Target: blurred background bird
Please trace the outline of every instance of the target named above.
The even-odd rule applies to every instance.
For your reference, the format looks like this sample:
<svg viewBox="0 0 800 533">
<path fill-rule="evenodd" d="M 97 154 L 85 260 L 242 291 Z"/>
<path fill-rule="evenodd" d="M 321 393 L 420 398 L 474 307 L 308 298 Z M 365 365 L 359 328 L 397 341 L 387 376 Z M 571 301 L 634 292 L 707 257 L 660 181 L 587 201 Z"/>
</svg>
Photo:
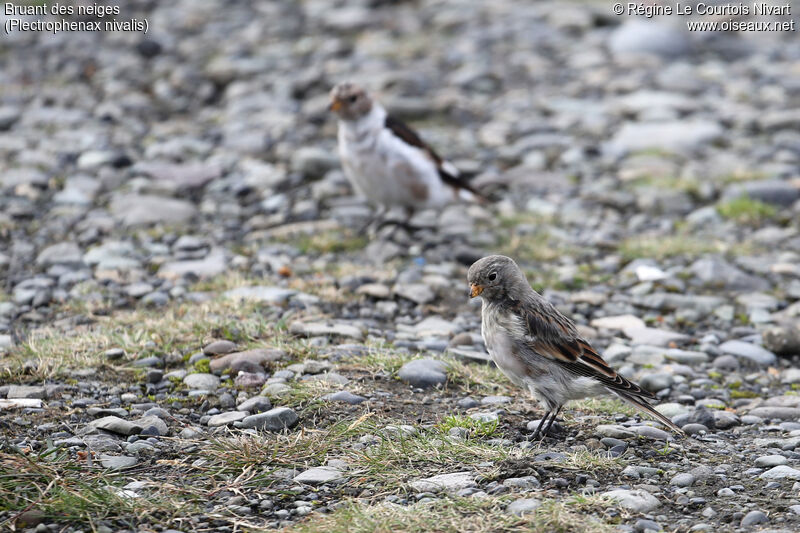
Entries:
<svg viewBox="0 0 800 533">
<path fill-rule="evenodd" d="M 405 211 L 405 220 L 396 223 L 410 229 L 416 229 L 408 223 L 415 210 L 429 208 L 440 208 L 453 201 L 471 201 L 483 198 L 451 163 L 442 159 L 414 130 L 398 119 L 393 117 L 359 85 L 347 82 L 336 85 L 331 91 L 330 109 L 338 118 L 338 147 L 344 173 L 356 191 L 379 209 L 376 219 L 382 218 L 392 208 L 399 207 Z"/>
</svg>

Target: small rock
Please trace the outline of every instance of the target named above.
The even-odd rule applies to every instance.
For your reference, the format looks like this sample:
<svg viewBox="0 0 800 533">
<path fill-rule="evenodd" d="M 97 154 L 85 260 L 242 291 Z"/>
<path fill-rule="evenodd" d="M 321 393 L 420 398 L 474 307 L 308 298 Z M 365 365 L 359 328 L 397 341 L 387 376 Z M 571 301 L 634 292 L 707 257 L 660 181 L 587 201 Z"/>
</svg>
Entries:
<svg viewBox="0 0 800 533">
<path fill-rule="evenodd" d="M 203 348 L 203 352 L 207 355 L 222 355 L 227 354 L 232 352 L 236 349 L 236 345 L 232 342 L 227 340 L 219 340 L 211 343 L 207 345 Z"/>
<path fill-rule="evenodd" d="M 30 528 L 44 523 L 48 516 L 44 511 L 37 509 L 31 509 L 23 512 L 18 515 L 14 524 L 15 526 L 23 528 Z M 49 527 L 46 531 L 50 531 Z M 36 531 L 38 532 L 38 527 Z"/>
<path fill-rule="evenodd" d="M 457 403 L 458 407 L 465 409 L 471 409 L 481 404 L 473 398 L 467 397 L 460 399 Z"/>
<path fill-rule="evenodd" d="M 296 335 L 300 335 L 310 337 L 326 336 L 331 337 L 340 336 L 354 339 L 358 341 L 363 339 L 364 334 L 361 328 L 349 324 L 339 323 L 329 324 L 321 322 L 293 322 L 289 328 L 289 332 Z"/>
<path fill-rule="evenodd" d="M 499 417 L 497 413 L 492 411 L 482 412 L 470 413 L 469 417 L 480 422 L 485 423 L 490 423 L 498 421 Z"/>
<path fill-rule="evenodd" d="M 277 407 L 268 411 L 261 413 L 248 416 L 241 421 L 242 426 L 246 428 L 265 429 L 269 431 L 277 432 L 292 428 L 298 423 L 299 419 L 295 412 L 289 408 L 285 407 Z"/>
<path fill-rule="evenodd" d="M 662 527 L 656 522 L 652 520 L 644 519 L 638 519 L 634 525 L 634 531 L 637 533 L 642 533 L 654 531 L 662 531 Z"/>
<path fill-rule="evenodd" d="M 423 305 L 431 302 L 436 299 L 436 293 L 430 286 L 424 283 L 398 283 L 393 286 L 392 290 L 393 294 L 411 301 L 417 304 Z"/>
<path fill-rule="evenodd" d="M 166 423 L 159 416 L 144 416 L 133 422 L 142 427 L 141 435 L 159 436 L 165 436 L 169 434 L 169 429 Z"/>
<path fill-rule="evenodd" d="M 719 346 L 721 352 L 735 356 L 739 358 L 748 360 L 762 366 L 770 366 L 776 364 L 777 358 L 775 354 L 761 347 L 751 343 L 736 340 L 732 340 L 724 343 Z"/>
<path fill-rule="evenodd" d="M 689 473 L 681 473 L 674 476 L 670 481 L 670 485 L 681 487 L 689 487 L 693 485 L 695 481 L 695 477 Z"/>
<path fill-rule="evenodd" d="M 636 329 L 641 329 L 646 327 L 645 323 L 641 318 L 628 314 L 626 315 L 611 316 L 593 319 L 590 323 L 591 326 L 598 329 L 605 329 L 622 331 L 629 328 Z"/>
<path fill-rule="evenodd" d="M 223 273 L 227 268 L 226 253 L 221 248 L 214 248 L 204 257 L 200 259 L 190 259 L 166 262 L 160 266 L 158 273 L 158 277 L 170 280 L 176 280 L 191 275 L 201 279 L 205 279 L 213 277 Z"/>
<path fill-rule="evenodd" d="M 70 242 L 63 242 L 49 246 L 40 252 L 36 260 L 37 265 L 46 267 L 54 265 L 79 265 L 82 261 L 82 252 L 76 243 Z"/>
<path fill-rule="evenodd" d="M 796 200 L 800 199 L 800 187 L 788 181 L 766 179 L 768 180 L 761 180 L 737 183 L 730 184 L 725 190 L 722 195 L 722 200 L 730 200 L 743 197 L 779 206 L 790 207 Z"/>
<path fill-rule="evenodd" d="M 0 399 L 0 410 L 7 409 L 25 408 L 29 408 L 38 409 L 42 407 L 43 403 L 41 399 Z"/>
<path fill-rule="evenodd" d="M 684 334 L 655 328 L 643 327 L 645 328 L 627 328 L 622 332 L 631 339 L 632 344 L 640 344 L 652 346 L 667 346 L 673 343 L 680 343 L 688 341 L 690 337 Z"/>
<path fill-rule="evenodd" d="M 541 484 L 538 479 L 534 476 L 526 476 L 518 478 L 508 478 L 503 481 L 503 485 L 512 488 L 516 488 L 524 490 L 531 490 L 539 488 Z"/>
<path fill-rule="evenodd" d="M 317 179 L 323 177 L 326 172 L 339 166 L 339 159 L 333 152 L 317 147 L 301 147 L 294 151 L 291 160 L 291 168 L 305 177 L 312 179 Z"/>
<path fill-rule="evenodd" d="M 214 373 L 221 373 L 226 369 L 230 369 L 232 373 L 244 372 L 257 373 L 263 372 L 265 367 L 269 363 L 278 361 L 285 357 L 286 353 L 282 350 L 276 349 L 266 349 L 260 348 L 238 352 L 233 352 L 214 359 L 210 361 L 209 366 L 210 370 Z"/>
<path fill-rule="evenodd" d="M 414 331 L 419 339 L 420 338 L 433 336 L 440 337 L 446 337 L 448 338 L 456 332 L 458 327 L 450 321 L 444 320 L 443 318 L 436 316 L 429 316 L 414 326 Z"/>
<path fill-rule="evenodd" d="M 370 283 L 359 286 L 355 293 L 365 295 L 378 299 L 389 299 L 391 296 L 391 291 L 389 287 L 380 283 Z"/>
<path fill-rule="evenodd" d="M 201 390 L 214 391 L 220 386 L 220 379 L 216 375 L 205 373 L 196 373 L 194 374 L 188 374 L 183 381 L 186 386 L 193 390 Z"/>
<path fill-rule="evenodd" d="M 454 473 L 442 474 L 423 479 L 412 481 L 408 484 L 412 489 L 418 492 L 434 492 L 443 490 L 449 492 L 455 492 L 461 489 L 474 486 L 476 485 L 474 473 L 470 472 L 458 472 Z"/>
<path fill-rule="evenodd" d="M 141 433 L 143 427 L 140 425 L 115 416 L 107 416 L 88 423 L 93 427 L 115 433 L 128 436 Z"/>
<path fill-rule="evenodd" d="M 197 207 L 189 201 L 152 195 L 120 194 L 112 197 L 109 210 L 115 218 L 119 219 L 125 227 L 132 227 L 162 223 L 167 224 L 181 224 L 191 219 L 197 211 Z"/>
<path fill-rule="evenodd" d="M 306 470 L 293 478 L 295 482 L 313 485 L 317 485 L 339 480 L 344 476 L 340 469 L 329 466 L 321 466 Z"/>
<path fill-rule="evenodd" d="M 765 291 L 770 289 L 770 283 L 764 278 L 751 275 L 732 265 L 722 258 L 717 256 L 708 256 L 697 260 L 688 268 L 694 276 L 692 279 L 705 286 L 740 291 Z"/>
<path fill-rule="evenodd" d="M 156 356 L 150 356 L 137 359 L 130 364 L 135 367 L 147 368 L 150 367 L 160 367 L 164 365 L 163 361 L 160 357 Z"/>
<path fill-rule="evenodd" d="M 46 399 L 46 388 L 42 386 L 10 385 L 6 397 L 9 399 Z"/>
<path fill-rule="evenodd" d="M 525 499 L 517 499 L 507 506 L 506 511 L 511 514 L 518 516 L 521 516 L 534 511 L 541 506 L 541 502 L 536 499 L 527 498 Z"/>
<path fill-rule="evenodd" d="M 256 396 L 246 400 L 237 406 L 237 410 L 240 411 L 252 413 L 261 413 L 270 410 L 272 407 L 270 400 L 268 398 L 261 396 Z"/>
<path fill-rule="evenodd" d="M 788 459 L 781 455 L 770 455 L 766 456 L 762 456 L 757 458 L 754 463 L 756 467 L 772 467 L 784 465 L 788 464 Z"/>
<path fill-rule="evenodd" d="M 112 361 L 122 359 L 125 355 L 125 351 L 120 348 L 113 348 L 105 351 L 104 355 L 108 360 Z"/>
<path fill-rule="evenodd" d="M 242 420 L 248 416 L 246 412 L 240 411 L 230 411 L 211 416 L 207 422 L 208 427 L 218 427 L 228 425 L 238 421 Z"/>
<path fill-rule="evenodd" d="M 482 398 L 480 403 L 483 405 L 498 405 L 505 404 L 511 402 L 511 398 L 507 396 L 487 396 Z"/>
<path fill-rule="evenodd" d="M 618 489 L 601 493 L 604 497 L 618 501 L 620 506 L 631 511 L 641 513 L 648 513 L 660 506 L 659 500 L 654 496 L 648 492 L 640 489 L 629 490 L 623 489 Z"/>
<path fill-rule="evenodd" d="M 358 395 L 352 393 L 348 391 L 339 391 L 339 392 L 328 394 L 321 398 L 325 401 L 332 401 L 341 402 L 353 405 L 359 404 L 367 400 L 365 397 Z"/>
<path fill-rule="evenodd" d="M 602 437 L 608 437 L 620 439 L 632 438 L 636 435 L 634 432 L 620 425 L 606 425 L 602 424 L 595 427 L 595 433 Z"/>
<path fill-rule="evenodd" d="M 783 371 L 781 379 L 781 383 L 786 384 L 795 384 L 800 383 L 800 368 L 789 368 Z"/>
<path fill-rule="evenodd" d="M 669 432 L 650 426 L 645 425 L 643 426 L 636 426 L 630 429 L 636 432 L 637 435 L 651 439 L 656 440 L 671 440 L 671 435 Z"/>
<path fill-rule="evenodd" d="M 126 444 L 125 447 L 125 452 L 135 454 L 153 452 L 157 449 L 153 445 L 148 442 L 143 440 L 140 440 L 135 442 Z"/>
<path fill-rule="evenodd" d="M 224 297 L 234 300 L 244 300 L 261 302 L 269 304 L 278 305 L 284 304 L 289 298 L 297 294 L 297 290 L 288 289 L 280 287 L 268 286 L 246 286 L 229 290 L 224 293 Z"/>
<path fill-rule="evenodd" d="M 778 465 L 764 472 L 759 475 L 759 479 L 776 480 L 783 479 L 800 480 L 800 471 L 786 465 Z"/>
<path fill-rule="evenodd" d="M 136 457 L 126 456 L 115 456 L 100 454 L 99 460 L 103 467 L 114 470 L 129 468 L 134 466 L 138 463 L 138 459 Z"/>
<path fill-rule="evenodd" d="M 788 324 L 770 327 L 765 330 L 762 335 L 765 348 L 780 355 L 791 356 L 796 354 L 800 354 L 800 321 L 793 324 Z M 795 382 L 800 381 L 800 371 L 794 375 Z M 798 371 L 798 369 L 788 369 Z"/>
<path fill-rule="evenodd" d="M 270 383 L 262 390 L 262 394 L 272 397 L 278 397 L 290 391 L 292 388 L 284 383 Z"/>
<path fill-rule="evenodd" d="M 411 361 L 407 363 L 399 370 L 398 375 L 405 382 L 415 387 L 425 388 L 445 383 L 447 379 L 446 373 L 447 369 L 446 365 L 441 361 L 430 358 L 424 358 Z"/>
<path fill-rule="evenodd" d="M 713 410 L 714 426 L 717 429 L 724 430 L 741 424 L 741 419 L 734 413 L 725 411 Z"/>
<path fill-rule="evenodd" d="M 266 376 L 262 373 L 253 373 L 240 371 L 234 380 L 234 386 L 246 389 L 252 389 L 259 388 L 266 383 Z"/>
<path fill-rule="evenodd" d="M 800 408 L 794 407 L 764 406 L 755 408 L 749 411 L 749 415 L 766 419 L 795 420 L 800 419 Z"/>
<path fill-rule="evenodd" d="M 664 389 L 671 387 L 674 382 L 674 378 L 671 374 L 665 373 L 657 373 L 653 374 L 648 374 L 641 379 L 639 383 L 646 390 L 655 393 Z"/>
<path fill-rule="evenodd" d="M 768 522 L 768 518 L 766 514 L 761 511 L 755 510 L 747 513 L 742 519 L 740 525 L 743 527 L 747 527 Z"/>
<path fill-rule="evenodd" d="M 680 428 L 688 435 L 702 434 L 702 432 L 706 432 L 710 429 L 708 427 L 702 424 L 696 423 L 688 423 Z"/>
</svg>

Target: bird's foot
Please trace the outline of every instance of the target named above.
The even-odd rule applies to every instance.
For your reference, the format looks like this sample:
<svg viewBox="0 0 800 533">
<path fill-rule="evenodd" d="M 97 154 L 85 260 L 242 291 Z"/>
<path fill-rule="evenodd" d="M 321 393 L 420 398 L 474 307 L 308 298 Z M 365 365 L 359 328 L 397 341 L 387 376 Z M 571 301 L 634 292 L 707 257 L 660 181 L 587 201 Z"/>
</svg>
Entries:
<svg viewBox="0 0 800 533">
<path fill-rule="evenodd" d="M 555 420 L 561 409 L 561 406 L 552 411 L 546 412 L 544 417 L 539 422 L 530 440 L 533 441 L 539 440 L 540 442 L 550 435 L 551 431 L 554 431 L 560 427 L 556 424 L 554 428 L 554 424 Z"/>
<path fill-rule="evenodd" d="M 376 226 L 374 234 L 370 235 L 371 238 L 379 238 L 388 241 L 403 242 L 407 241 L 415 233 L 421 230 L 430 229 L 428 226 L 415 225 L 407 221 L 395 220 L 384 220 Z"/>
<path fill-rule="evenodd" d="M 409 221 L 399 220 L 395 220 L 387 219 L 378 224 L 375 231 L 378 231 L 384 227 L 390 226 L 394 226 L 394 229 L 401 228 L 411 233 L 425 229 L 431 229 L 435 228 L 431 226 L 427 226 L 411 224 Z"/>
</svg>

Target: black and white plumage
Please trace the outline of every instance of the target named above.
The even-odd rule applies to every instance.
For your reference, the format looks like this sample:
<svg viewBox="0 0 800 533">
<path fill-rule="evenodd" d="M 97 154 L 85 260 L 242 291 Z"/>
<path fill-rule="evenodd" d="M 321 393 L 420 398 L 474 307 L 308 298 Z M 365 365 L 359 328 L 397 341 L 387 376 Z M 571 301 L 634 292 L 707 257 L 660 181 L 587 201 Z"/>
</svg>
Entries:
<svg viewBox="0 0 800 533">
<path fill-rule="evenodd" d="M 526 390 L 545 407 L 546 413 L 535 433 L 545 436 L 561 408 L 567 401 L 596 396 L 613 394 L 664 424 L 677 433 L 683 434 L 682 430 L 649 404 L 655 396 L 620 375 L 603 360 L 587 341 L 581 338 L 574 323 L 544 298 L 531 288 L 522 272 L 513 260 L 504 256 L 494 255 L 480 259 L 469 268 L 468 277 L 471 289 L 470 297 L 482 297 L 482 335 L 490 355 L 498 367 L 512 382 Z"/>
<path fill-rule="evenodd" d="M 340 157 L 345 174 L 356 191 L 371 203 L 385 209 L 403 206 L 409 213 L 418 209 L 440 207 L 456 200 L 468 200 L 480 195 L 464 180 L 459 178 L 457 169 L 438 155 L 431 147 L 424 143 L 417 133 L 401 121 L 393 117 L 361 87 L 350 83 L 342 83 L 332 88 L 330 109 L 338 116 L 338 141 Z"/>
</svg>

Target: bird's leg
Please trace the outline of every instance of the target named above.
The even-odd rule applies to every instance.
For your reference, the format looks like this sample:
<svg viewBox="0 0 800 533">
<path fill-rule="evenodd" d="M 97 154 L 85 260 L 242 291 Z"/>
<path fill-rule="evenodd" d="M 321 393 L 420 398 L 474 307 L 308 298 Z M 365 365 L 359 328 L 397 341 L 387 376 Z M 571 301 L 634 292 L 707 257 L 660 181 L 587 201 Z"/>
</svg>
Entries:
<svg viewBox="0 0 800 533">
<path fill-rule="evenodd" d="M 544 430 L 543 429 L 542 439 L 544 439 L 548 434 L 550 429 L 556 418 L 562 407 L 563 406 L 558 406 L 558 408 L 554 411 L 552 416 L 548 424 Z"/>
<path fill-rule="evenodd" d="M 541 431 L 547 420 L 552 411 L 547 411 L 534 432 L 530 439 L 532 441 L 536 441 L 539 436 L 542 432 Z M 544 436 L 542 434 L 542 439 Z"/>
<path fill-rule="evenodd" d="M 385 216 L 388 211 L 387 207 L 383 205 L 379 205 L 373 214 L 363 226 L 359 228 L 358 233 L 361 234 L 366 232 L 370 235 L 374 236 L 383 225 L 381 221 Z"/>
<path fill-rule="evenodd" d="M 398 228 L 402 228 L 411 233 L 425 228 L 425 226 L 416 226 L 410 223 L 410 220 L 414 213 L 413 208 L 407 206 L 404 207 L 405 217 L 403 220 L 385 220 L 378 226 L 377 231 L 388 225 L 393 225 L 394 227 L 392 231 L 387 235 L 387 239 L 391 239 Z"/>
</svg>

